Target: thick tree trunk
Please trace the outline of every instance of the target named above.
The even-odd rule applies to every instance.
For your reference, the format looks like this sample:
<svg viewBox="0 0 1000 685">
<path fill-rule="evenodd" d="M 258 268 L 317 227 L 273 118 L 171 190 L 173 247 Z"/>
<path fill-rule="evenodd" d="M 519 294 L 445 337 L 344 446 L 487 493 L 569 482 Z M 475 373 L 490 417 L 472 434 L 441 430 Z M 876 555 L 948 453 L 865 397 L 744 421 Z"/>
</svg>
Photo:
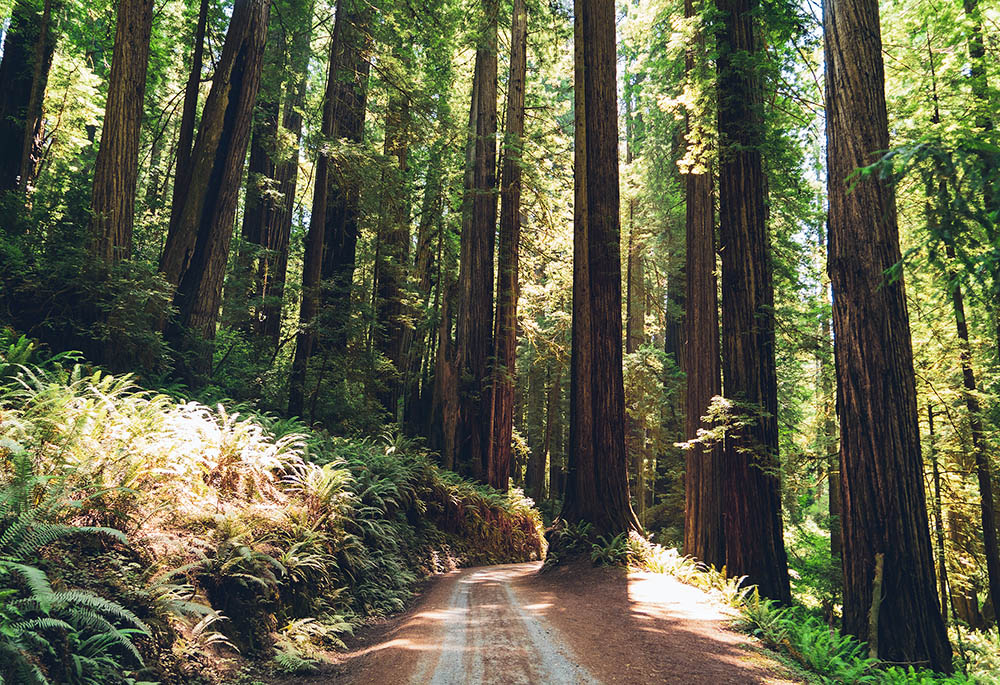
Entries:
<svg viewBox="0 0 1000 685">
<path fill-rule="evenodd" d="M 726 396 L 733 404 L 733 412 L 745 425 L 728 431 L 723 451 L 723 468 L 726 475 L 722 496 L 727 571 L 732 576 L 747 576 L 747 582 L 757 585 L 763 596 L 788 603 L 790 592 L 782 529 L 778 450 L 777 393 L 772 273 L 769 235 L 767 229 L 767 190 L 761 151 L 764 135 L 762 89 L 755 62 L 762 59 L 756 15 L 760 6 L 757 0 L 716 0 L 724 26 L 718 34 L 718 82 L 720 153 L 720 245 L 722 257 L 722 368 Z"/>
<path fill-rule="evenodd" d="M 467 475 L 485 480 L 490 440 L 492 400 L 489 361 L 492 351 L 494 253 L 497 201 L 496 171 L 497 91 L 497 0 L 483 0 L 483 28 L 476 56 L 476 137 L 471 192 L 471 217 L 467 248 L 462 251 L 468 262 L 461 267 L 457 337 L 460 400 L 456 447 L 459 466 Z"/>
<path fill-rule="evenodd" d="M 324 145 L 319 152 L 314 173 L 314 192 L 308 232 L 305 241 L 305 252 L 303 262 L 302 290 L 296 346 L 290 380 L 288 414 L 295 416 L 303 416 L 306 374 L 316 335 L 314 319 L 319 308 L 320 288 L 329 195 L 330 159 L 329 151 Z M 338 103 L 337 92 L 338 57 L 345 16 L 344 0 L 338 0 L 334 29 L 330 39 L 327 82 L 324 97 L 321 134 L 326 140 L 332 140 L 336 134 L 337 112 Z"/>
<path fill-rule="evenodd" d="M 883 179 L 865 179 L 848 192 L 848 178 L 857 168 L 872 164 L 889 145 L 878 7 L 875 0 L 828 0 L 824 5 L 829 192 L 829 270 L 834 296 L 833 317 L 838 384 L 838 411 L 841 429 L 841 486 L 843 510 L 843 630 L 865 640 L 869 635 L 869 611 L 873 604 L 873 579 L 877 554 L 885 558 L 877 635 L 879 657 L 889 661 L 929 665 L 936 670 L 951 672 L 951 650 L 938 604 L 923 479 L 912 352 L 903 280 L 887 280 L 886 273 L 901 260 L 893 190 Z"/>
<path fill-rule="evenodd" d="M 142 121 L 153 12 L 153 0 L 121 0 L 118 7 L 117 21 L 108 93 L 99 151 L 96 160 L 92 199 L 91 238 L 91 254 L 99 263 L 110 266 L 128 258 L 131 252 L 136 187 L 137 183 L 140 128 Z"/>
<path fill-rule="evenodd" d="M 524 130 L 527 30 L 527 9 L 524 0 L 514 0 L 512 20 L 510 70 L 507 107 L 505 144 L 501 177 L 501 196 L 494 362 L 492 389 L 492 428 L 486 482 L 503 492 L 508 489 L 512 457 L 513 405 L 516 374 L 517 322 L 519 251 L 521 224 L 522 141 Z"/>
<path fill-rule="evenodd" d="M 622 301 L 621 284 L 615 10 L 613 0 L 581 0 L 575 5 L 582 21 L 583 82 L 575 85 L 583 88 L 586 168 L 586 253 L 580 262 L 575 257 L 583 251 L 574 247 L 574 290 L 577 283 L 577 270 L 586 265 L 589 289 L 587 311 L 578 311 L 574 292 L 574 353 L 585 347 L 589 355 L 590 374 L 578 377 L 582 366 L 575 364 L 571 434 L 575 436 L 574 447 L 585 441 L 591 442 L 592 466 L 585 470 L 575 454 L 571 468 L 572 500 L 568 492 L 564 515 L 568 520 L 581 519 L 591 522 L 596 533 L 612 534 L 640 527 L 630 504 L 625 436 L 624 386 L 622 372 Z M 584 337 L 578 337 L 577 316 L 589 317 L 589 328 Z M 579 401 L 583 396 L 589 404 L 589 416 L 581 416 Z M 584 499 L 592 492 L 595 496 L 591 502 Z"/>
<path fill-rule="evenodd" d="M 204 109 L 197 139 L 193 148 L 190 179 L 181 196 L 184 200 L 176 226 L 169 232 L 160 269 L 177 288 L 174 303 L 179 315 L 170 336 L 189 354 L 183 364 L 190 379 L 199 381 L 211 371 L 212 347 L 221 300 L 222 288 L 233 229 L 240 182 L 245 162 L 254 106 L 259 86 L 264 46 L 267 33 L 270 0 L 238 0 L 234 7 L 231 22 Z"/>
<path fill-rule="evenodd" d="M 721 394 L 720 360 L 715 238 L 715 211 L 711 168 L 707 162 L 684 175 L 686 212 L 685 305 L 685 337 L 683 363 L 687 377 L 685 403 L 685 440 L 697 439 L 699 429 L 710 429 L 711 425 L 703 421 L 713 397 Z M 696 444 L 685 452 L 685 488 L 684 553 L 718 569 L 725 565 L 725 550 L 723 537 L 721 492 L 722 476 L 721 468 L 722 444 Z M 700 32 L 694 49 L 689 49 L 686 58 L 686 69 L 689 79 L 693 78 L 696 57 L 704 59 L 704 40 Z M 695 16 L 693 0 L 685 0 L 685 17 Z M 687 129 L 689 133 L 702 122 L 693 122 L 687 114 Z"/>
<path fill-rule="evenodd" d="M 573 284 L 571 359 L 569 448 L 567 463 L 567 480 L 561 517 L 569 522 L 592 521 L 596 518 L 598 502 L 596 484 L 594 477 L 595 455 L 593 441 L 593 415 L 591 391 L 592 363 L 591 318 L 587 201 L 586 107 L 583 17 L 583 0 L 575 0 L 574 7 L 574 227 Z"/>
<path fill-rule="evenodd" d="M 0 193 L 17 189 L 25 190 L 33 179 L 37 163 L 38 141 L 42 133 L 42 106 L 57 37 L 55 16 L 62 9 L 62 0 L 45 0 L 38 14 L 38 3 L 31 0 L 16 0 L 3 43 L 3 55 L 0 64 L 0 137 Z"/>
<path fill-rule="evenodd" d="M 337 174 L 331 170 L 328 181 L 329 186 L 322 268 L 324 317 L 328 323 L 322 343 L 341 353 L 346 348 L 351 330 L 352 290 L 356 261 L 356 248 L 359 235 L 359 206 L 361 194 L 359 180 L 351 175 Z M 338 57 L 335 83 L 336 113 L 336 135 L 345 141 L 357 144 L 363 140 L 370 68 L 368 54 L 370 40 L 368 34 L 373 12 L 368 4 L 352 0 L 343 0 L 344 19 L 340 40 L 342 53 Z"/>
</svg>

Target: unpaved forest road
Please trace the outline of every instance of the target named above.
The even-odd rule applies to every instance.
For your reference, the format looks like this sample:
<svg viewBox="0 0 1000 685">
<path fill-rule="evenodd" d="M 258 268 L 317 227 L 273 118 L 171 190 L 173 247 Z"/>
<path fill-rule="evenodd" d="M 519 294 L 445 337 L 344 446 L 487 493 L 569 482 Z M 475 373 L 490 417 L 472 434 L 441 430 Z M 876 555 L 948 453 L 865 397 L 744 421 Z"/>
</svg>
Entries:
<svg viewBox="0 0 1000 685">
<path fill-rule="evenodd" d="M 448 574 L 432 584 L 409 613 L 386 624 L 369 644 L 343 656 L 332 671 L 297 683 L 476 685 L 624 683 L 732 684 L 796 682 L 783 666 L 748 645 L 748 638 L 724 628 L 726 616 L 707 595 L 670 577 L 579 565 L 538 574 L 539 562 L 467 569 Z"/>
</svg>

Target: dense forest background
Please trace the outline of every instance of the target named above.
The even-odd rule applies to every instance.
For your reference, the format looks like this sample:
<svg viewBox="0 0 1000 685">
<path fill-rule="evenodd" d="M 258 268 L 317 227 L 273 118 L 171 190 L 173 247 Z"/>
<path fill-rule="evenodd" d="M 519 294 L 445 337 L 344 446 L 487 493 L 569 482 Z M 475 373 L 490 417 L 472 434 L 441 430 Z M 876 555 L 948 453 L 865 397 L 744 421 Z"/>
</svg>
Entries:
<svg viewBox="0 0 1000 685">
<path fill-rule="evenodd" d="M 1000 263 L 997 97 L 1000 7 L 990 0 L 845 1 L 825 9 L 815 2 L 622 0 L 609 24 L 584 24 L 569 2 L 529 0 L 0 0 L 0 322 L 56 351 L 77 350 L 110 372 L 131 372 L 141 386 L 276 416 L 293 416 L 331 436 L 372 436 L 394 428 L 436 452 L 439 465 L 500 489 L 523 488 L 547 519 L 591 520 L 603 534 L 633 527 L 758 584 L 765 596 L 806 606 L 866 638 L 877 549 L 857 521 L 909 540 L 886 558 L 886 583 L 901 582 L 915 563 L 929 608 L 910 611 L 885 600 L 887 616 L 928 620 L 927 633 L 887 639 L 884 655 L 950 669 L 941 619 L 979 630 L 995 626 L 1000 577 L 995 518 L 1000 416 Z M 616 318 L 624 394 L 620 488 L 603 471 L 603 420 L 614 425 L 611 384 Z M 863 499 L 897 476 L 881 472 L 841 485 L 841 467 L 866 450 L 877 456 L 910 451 L 898 497 Z M 882 96 L 888 143 L 850 118 Z M 887 260 L 871 282 L 853 260 L 869 247 Z M 727 474 L 736 463 L 746 501 L 725 504 Z M 580 280 L 580 225 L 590 226 L 589 279 Z M 584 296 L 594 344 L 576 344 Z M 863 306 L 884 296 L 893 314 L 880 320 Z M 863 445 L 871 424 L 893 426 L 905 427 Z M 883 369 L 907 366 L 913 342 L 910 386 Z M 586 65 L 603 80 L 573 91 Z M 598 380 L 583 388 L 578 364 L 592 364 Z M 855 521 L 842 534 L 842 491 Z M 598 464 L 591 482 L 579 477 L 588 458 Z M 845 308 L 835 318 L 830 282 Z M 897 232 L 866 232 L 866 220 Z"/>
</svg>

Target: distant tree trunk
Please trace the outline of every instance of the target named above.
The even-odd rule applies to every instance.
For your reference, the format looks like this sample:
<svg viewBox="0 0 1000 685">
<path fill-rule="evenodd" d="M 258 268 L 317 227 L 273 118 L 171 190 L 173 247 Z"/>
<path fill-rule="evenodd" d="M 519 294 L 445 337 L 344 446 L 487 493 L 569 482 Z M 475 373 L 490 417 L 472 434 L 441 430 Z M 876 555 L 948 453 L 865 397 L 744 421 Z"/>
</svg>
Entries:
<svg viewBox="0 0 1000 685">
<path fill-rule="evenodd" d="M 747 582 L 757 585 L 762 595 L 787 604 L 791 598 L 782 530 L 778 450 L 777 390 L 771 254 L 767 225 L 767 190 L 762 158 L 763 130 L 762 90 L 754 61 L 760 59 L 759 29 L 754 18 L 759 8 L 758 0 L 716 0 L 724 27 L 718 34 L 718 84 L 720 149 L 720 243 L 722 258 L 722 366 L 726 397 L 733 402 L 734 413 L 747 425 L 728 431 L 723 451 L 723 468 L 727 476 L 723 490 L 723 512 L 727 572 L 733 576 L 747 576 Z"/>
<path fill-rule="evenodd" d="M 475 154 L 473 173 L 470 233 L 467 250 L 464 254 L 469 262 L 461 268 L 457 341 L 460 393 L 458 431 L 456 448 L 459 465 L 467 474 L 478 479 L 485 479 L 490 438 L 492 401 L 489 378 L 489 358 L 492 352 L 494 252 L 497 203 L 496 169 L 497 93 L 497 0 L 482 0 L 484 14 L 482 34 L 476 55 L 477 88 L 476 107 L 477 116 Z"/>
<path fill-rule="evenodd" d="M 442 214 L 444 205 L 444 158 L 445 140 L 439 139 L 432 147 L 426 175 L 417 233 L 414 270 L 423 311 L 433 313 L 429 316 L 418 318 L 418 326 L 410 336 L 411 343 L 403 347 L 408 350 L 407 372 L 405 376 L 405 396 L 404 421 L 410 435 L 429 435 L 431 397 L 428 392 L 432 384 L 426 376 L 433 358 L 433 342 L 434 331 L 430 324 L 439 312 L 439 302 L 435 301 L 432 308 L 432 295 L 435 291 L 435 270 L 440 270 L 443 230 Z M 437 291 L 439 299 L 441 283 L 437 282 Z M 433 242 L 437 240 L 436 254 Z"/>
<path fill-rule="evenodd" d="M 595 533 L 611 534 L 640 528 L 630 503 L 625 435 L 624 386 L 622 372 L 622 310 L 620 241 L 615 13 L 614 0 L 581 0 L 575 5 L 582 21 L 582 38 L 583 82 L 575 85 L 584 89 L 586 168 L 586 228 L 577 223 L 575 231 L 586 233 L 586 251 L 574 249 L 574 291 L 577 285 L 577 270 L 587 266 L 589 290 L 587 311 L 577 311 L 577 298 L 574 292 L 573 349 L 587 348 L 591 373 L 583 378 L 579 359 L 574 371 L 573 408 L 571 412 L 571 450 L 586 440 L 592 444 L 591 468 L 581 468 L 580 456 L 572 453 L 571 482 L 563 514 L 570 521 L 583 519 L 593 523 Z M 578 315 L 588 318 L 589 331 L 578 338 Z M 581 417 L 580 397 L 586 397 L 590 414 Z M 592 492 L 595 496 L 591 502 L 584 499 Z"/>
<path fill-rule="evenodd" d="M 209 0 L 200 0 L 199 11 L 196 24 L 190 71 L 185 87 L 181 122 L 178 137 L 171 209 L 170 230 L 176 230 L 176 225 L 180 220 L 180 213 L 184 206 L 184 196 L 190 184 L 192 152 L 203 64 L 203 59 L 209 4 Z"/>
<path fill-rule="evenodd" d="M 636 235 L 638 229 L 635 222 L 634 210 L 635 200 L 630 198 L 628 210 L 629 231 L 626 276 L 626 302 L 625 351 L 629 355 L 638 351 L 644 339 L 645 313 L 646 302 L 644 264 L 641 245 Z M 631 468 L 634 478 L 635 490 L 634 494 L 639 520 L 643 519 L 645 491 L 644 473 L 646 440 L 645 429 L 639 420 L 626 412 L 626 446 L 632 461 Z M 632 163 L 632 145 L 630 141 L 627 151 L 627 163 Z"/>
<path fill-rule="evenodd" d="M 545 438 L 545 414 L 547 402 L 546 366 L 540 357 L 538 348 L 532 348 L 528 361 L 528 383 L 525 430 L 530 455 L 526 475 L 526 486 L 528 494 L 538 503 L 542 501 L 544 493 L 544 481 L 546 469 Z"/>
<path fill-rule="evenodd" d="M 829 503 L 828 510 L 830 521 L 830 550 L 837 574 L 834 582 L 835 588 L 839 590 L 841 583 L 839 572 L 842 562 L 841 488 L 840 467 L 837 426 L 836 421 L 836 399 L 833 384 L 835 370 L 831 369 L 824 356 L 820 366 L 820 388 L 823 404 L 821 447 L 826 450 L 824 457 L 828 465 L 828 489 Z M 831 322 L 829 317 L 824 316 L 821 329 L 822 343 L 826 347 L 820 354 L 827 354 L 832 346 Z"/>
<path fill-rule="evenodd" d="M 0 64 L 0 137 L 0 193 L 17 189 L 25 190 L 33 179 L 37 163 L 38 141 L 42 133 L 42 105 L 57 38 L 55 17 L 62 8 L 62 0 L 45 0 L 40 16 L 37 11 L 37 3 L 30 0 L 15 0 L 3 44 L 3 55 Z"/>
<path fill-rule="evenodd" d="M 331 169 L 326 214 L 325 241 L 322 262 L 322 279 L 325 285 L 322 298 L 327 324 L 323 344 L 342 352 L 348 344 L 352 310 L 351 299 L 356 260 L 356 247 L 359 234 L 359 207 L 361 192 L 359 179 L 353 174 L 340 174 Z M 341 53 L 338 57 L 335 83 L 336 113 L 336 135 L 344 141 L 357 144 L 363 140 L 370 68 L 368 34 L 373 12 L 368 4 L 350 0 L 342 0 L 344 19 L 340 37 Z"/>
<path fill-rule="evenodd" d="M 131 253 L 135 197 L 138 173 L 139 137 L 142 120 L 153 11 L 153 0 L 119 0 L 116 30 L 105 113 L 93 184 L 91 230 L 91 255 L 99 262 L 109 266 L 128 258 Z"/>
<path fill-rule="evenodd" d="M 382 404 L 392 417 L 396 419 L 401 386 L 401 374 L 405 371 L 403 342 L 406 326 L 403 300 L 409 260 L 410 227 L 409 204 L 407 193 L 409 103 L 400 93 L 393 93 L 390 97 L 386 118 L 384 149 L 385 156 L 394 159 L 398 170 L 397 183 L 387 183 L 387 195 L 382 201 L 383 211 L 379 232 L 380 255 L 376 265 L 376 347 L 393 365 L 393 372 L 385 381 L 386 389 L 381 398 Z"/>
<path fill-rule="evenodd" d="M 865 179 L 848 192 L 848 178 L 857 168 L 872 164 L 889 145 L 878 7 L 876 0 L 828 0 L 824 5 L 829 192 L 829 270 L 833 291 L 833 318 L 838 385 L 838 412 L 841 430 L 841 485 L 843 509 L 843 622 L 845 632 L 865 639 L 869 634 L 869 611 L 873 602 L 873 578 L 876 555 L 884 555 L 883 589 L 877 630 L 878 656 L 886 661 L 925 664 L 945 673 L 952 670 L 951 651 L 938 603 L 923 480 L 911 342 L 903 279 L 888 280 L 885 274 L 901 260 L 892 186 L 880 178 Z"/>
<path fill-rule="evenodd" d="M 521 153 L 524 128 L 527 30 L 527 10 L 524 0 L 514 0 L 512 19 L 510 70 L 506 122 L 507 127 L 501 181 L 500 238 L 499 246 L 493 382 L 492 430 L 486 482 L 498 489 L 507 492 L 512 458 L 513 405 L 516 376 L 517 320 L 519 252 L 521 225 Z"/>
<path fill-rule="evenodd" d="M 982 18 L 980 13 L 979 0 L 963 0 L 963 9 L 970 26 L 967 36 L 967 44 L 970 63 L 969 70 L 970 87 L 976 107 L 975 126 L 985 132 L 993 131 L 994 125 L 992 111 L 996 108 L 990 96 Z M 997 359 L 1000 360 L 1000 265 L 993 265 L 993 305 L 991 309 L 994 320 L 995 343 Z M 985 201 L 988 211 L 997 211 L 1000 207 L 1000 189 L 994 188 L 985 193 Z M 990 155 L 983 155 L 984 176 L 989 177 L 996 171 L 994 158 Z M 997 237 L 995 230 L 992 237 L 995 241 Z"/>
<path fill-rule="evenodd" d="M 316 334 L 314 319 L 319 308 L 321 276 L 327 216 L 330 170 L 330 157 L 328 147 L 322 146 L 318 155 L 314 172 L 314 192 L 308 232 L 305 241 L 305 253 L 303 261 L 302 292 L 296 346 L 290 380 L 288 414 L 295 416 L 303 416 L 306 374 Z M 327 81 L 324 97 L 321 134 L 325 140 L 332 140 L 336 133 L 337 109 L 337 70 L 340 39 L 345 19 L 344 0 L 338 0 L 336 19 L 330 41 Z"/>
<path fill-rule="evenodd" d="M 263 52 L 267 31 L 270 0 L 237 0 L 209 95 L 204 108 L 198 136 L 193 149 L 190 181 L 181 196 L 184 201 L 177 224 L 169 233 L 160 268 L 170 282 L 178 284 L 174 302 L 179 317 L 170 335 L 189 355 L 182 365 L 191 380 L 201 380 L 211 372 L 212 350 L 236 208 L 252 121 L 252 114 L 260 82 Z"/>
<path fill-rule="evenodd" d="M 547 364 L 548 382 L 544 439 L 543 444 L 543 458 L 539 461 L 540 472 L 537 477 L 537 482 L 543 484 L 546 476 L 546 466 L 550 475 L 548 491 L 548 500 L 556 499 L 557 483 L 551 476 L 557 469 L 556 443 L 559 424 L 560 403 L 562 384 L 562 369 L 558 359 L 550 359 Z"/>
<path fill-rule="evenodd" d="M 563 413 L 563 387 L 562 383 L 563 371 L 563 361 L 557 358 L 552 362 L 555 366 L 555 383 L 550 395 L 549 413 L 546 419 L 551 423 L 552 445 L 549 454 L 549 500 L 556 500 L 562 497 L 563 489 L 565 455 Z"/>
<path fill-rule="evenodd" d="M 959 355 L 963 378 L 964 398 L 968 416 L 975 467 L 980 495 L 980 508 L 985 560 L 987 569 L 988 595 L 993 607 L 1000 607 L 1000 551 L 998 551 L 997 526 L 991 474 L 992 468 L 987 450 L 987 441 L 982 420 L 982 413 L 978 396 L 976 376 L 972 364 L 972 356 L 968 325 L 966 318 L 963 292 L 955 272 L 948 268 L 947 275 L 949 281 L 953 310 L 960 351 Z M 954 248 L 949 244 L 946 248 L 947 259 L 953 264 L 956 257 Z"/>
<path fill-rule="evenodd" d="M 687 378 L 685 408 L 686 421 L 685 440 L 698 438 L 698 430 L 712 428 L 701 419 L 707 414 L 712 398 L 721 394 L 720 360 L 715 238 L 715 217 L 711 169 L 707 167 L 685 174 L 686 233 L 685 294 L 685 326 L 684 365 Z M 684 553 L 718 569 L 726 565 L 722 523 L 721 483 L 721 444 L 695 445 L 685 453 L 685 494 Z M 689 48 L 686 58 L 686 70 L 690 79 L 695 68 L 695 55 L 703 56 L 704 40 L 700 33 L 697 40 L 698 52 Z M 685 17 L 695 16 L 693 0 L 685 0 Z M 687 115 L 687 129 L 690 133 L 695 124 Z"/>
<path fill-rule="evenodd" d="M 455 444 L 458 409 L 458 385 L 456 357 L 451 341 L 452 303 L 457 295 L 456 286 L 442 283 L 438 286 L 442 292 L 438 332 L 438 348 L 436 360 L 432 401 L 431 424 L 432 429 L 430 444 L 441 453 L 443 468 L 455 470 Z"/>
<path fill-rule="evenodd" d="M 280 203 L 268 205 L 264 233 L 261 239 L 264 254 L 257 266 L 255 298 L 259 305 L 255 320 L 256 332 L 270 341 L 274 347 L 279 343 L 281 331 L 281 316 L 297 187 L 299 158 L 303 125 L 303 115 L 301 109 L 305 100 L 307 84 L 306 67 L 303 63 L 303 69 L 295 74 L 296 83 L 289 86 L 283 106 L 282 128 L 292 136 L 294 143 L 290 150 L 277 161 L 274 173 L 277 192 L 281 199 Z M 302 44 L 293 40 L 293 53 L 306 56 L 303 62 L 308 62 L 308 44 L 312 34 L 304 30 Z M 312 6 L 310 2 L 308 17 L 312 15 Z"/>
<path fill-rule="evenodd" d="M 938 579 L 941 611 L 944 623 L 948 625 L 948 610 L 949 600 L 944 528 L 942 509 L 941 484 L 941 477 L 935 437 L 934 420 L 934 406 L 928 403 L 928 431 L 930 440 L 929 451 L 932 468 L 932 478 L 934 502 L 934 523 L 938 562 Z"/>
</svg>

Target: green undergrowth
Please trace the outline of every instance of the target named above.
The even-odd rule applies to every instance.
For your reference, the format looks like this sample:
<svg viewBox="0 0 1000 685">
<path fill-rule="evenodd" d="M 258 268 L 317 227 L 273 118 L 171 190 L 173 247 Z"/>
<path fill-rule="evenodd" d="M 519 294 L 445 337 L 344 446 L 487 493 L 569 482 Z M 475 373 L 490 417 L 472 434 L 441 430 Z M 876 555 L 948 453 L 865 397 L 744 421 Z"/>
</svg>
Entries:
<svg viewBox="0 0 1000 685">
<path fill-rule="evenodd" d="M 737 613 L 736 627 L 758 638 L 766 646 L 806 670 L 814 682 L 883 685 L 911 685 L 938 684 L 955 685 L 1000 683 L 1000 647 L 995 634 L 975 633 L 952 627 L 951 636 L 955 651 L 955 675 L 946 676 L 922 669 L 889 665 L 869 657 L 867 645 L 850 636 L 843 635 L 804 606 L 783 607 L 759 596 L 755 587 L 744 584 L 744 578 L 733 578 L 682 555 L 676 550 L 651 543 L 637 533 L 594 538 L 588 523 L 561 525 L 552 532 L 555 555 L 545 560 L 548 565 L 560 562 L 558 557 L 588 552 L 594 564 L 625 566 L 674 576 L 679 580 L 708 592 Z"/>
<path fill-rule="evenodd" d="M 519 491 L 500 493 L 442 471 L 417 443 L 391 434 L 377 439 L 338 438 L 310 430 L 297 421 L 240 413 L 139 389 L 129 376 L 113 376 L 81 366 L 73 356 L 41 359 L 28 340 L 16 339 L 0 344 L 0 683 L 192 683 L 222 681 L 249 658 L 270 663 L 274 671 L 311 671 L 361 623 L 403 610 L 419 579 L 462 565 L 523 561 L 542 557 L 541 518 Z"/>
</svg>

